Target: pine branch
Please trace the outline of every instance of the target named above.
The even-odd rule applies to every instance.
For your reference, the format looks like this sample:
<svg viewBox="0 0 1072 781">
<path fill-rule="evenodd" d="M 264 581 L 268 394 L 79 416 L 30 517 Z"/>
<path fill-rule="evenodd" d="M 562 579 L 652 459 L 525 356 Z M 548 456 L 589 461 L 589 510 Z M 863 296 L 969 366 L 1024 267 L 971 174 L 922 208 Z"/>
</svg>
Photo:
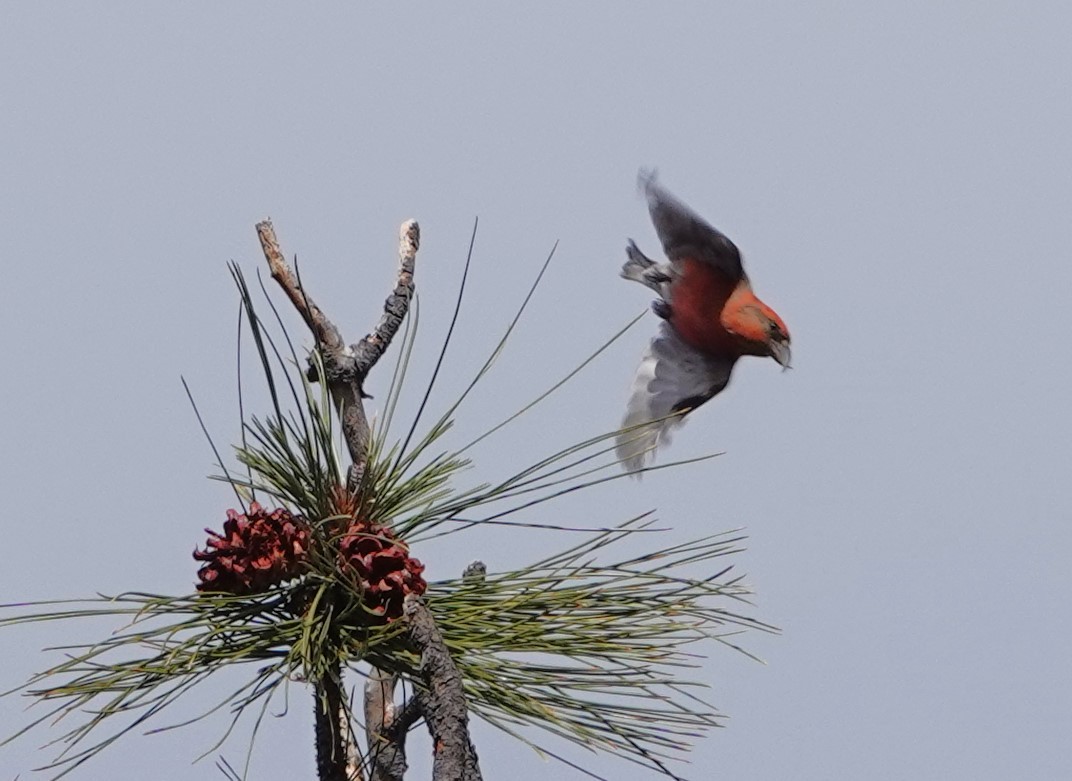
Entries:
<svg viewBox="0 0 1072 781">
<path fill-rule="evenodd" d="M 400 231 L 400 266 L 395 288 L 385 302 L 383 314 L 375 329 L 354 346 L 348 348 L 338 328 L 313 301 L 283 257 L 270 220 L 256 224 L 257 232 L 273 278 L 280 285 L 315 337 L 324 379 L 340 415 L 343 434 L 352 460 L 346 483 L 352 493 L 360 487 L 369 458 L 370 429 L 363 405 L 363 384 L 368 372 L 385 352 L 408 311 L 414 288 L 413 277 L 420 230 L 416 221 L 406 221 Z M 435 738 L 436 754 L 433 779 L 480 781 L 477 759 L 468 734 L 466 704 L 459 673 L 430 614 L 419 599 L 407 602 L 406 613 L 411 623 L 410 633 L 422 652 L 422 674 L 427 691 L 418 704 Z M 318 770 L 321 781 L 351 781 L 359 775 L 340 670 L 336 666 L 317 683 L 316 735 Z M 395 729 L 394 677 L 375 669 L 365 689 L 366 726 L 374 781 L 401 781 L 405 771 L 404 737 L 415 715 L 409 711 L 403 730 Z"/>
<path fill-rule="evenodd" d="M 409 624 L 410 638 L 421 652 L 420 673 L 426 687 L 416 694 L 433 740 L 433 781 L 482 781 L 478 759 L 468 731 L 468 711 L 463 679 L 448 650 L 432 615 L 419 597 L 411 594 L 405 599 L 404 614 Z"/>
<path fill-rule="evenodd" d="M 502 338 L 470 384 L 435 423 L 418 430 L 419 411 L 402 439 L 392 442 L 390 424 L 412 354 L 419 311 L 412 296 L 417 234 L 414 222 L 402 226 L 399 277 L 377 326 L 362 342 L 349 345 L 285 262 L 269 222 L 257 231 L 275 278 L 317 338 L 306 373 L 290 371 L 302 360 L 271 296 L 267 299 L 282 339 L 259 316 L 240 269 L 232 265 L 247 327 L 272 398 L 267 417 L 243 416 L 243 436 L 235 454 L 246 475 L 228 470 L 209 437 L 222 474 L 212 476 L 234 487 L 244 512 L 228 511 L 225 532 L 234 561 L 211 556 L 215 569 L 198 572 L 198 594 L 180 597 L 133 593 L 76 601 L 0 606 L 0 627 L 106 616 L 123 624 L 103 641 L 55 648 L 64 658 L 16 689 L 47 705 L 26 729 L 63 719 L 67 731 L 49 745 L 66 746 L 45 768 L 64 776 L 198 687 L 211 690 L 215 703 L 191 719 L 154 728 L 168 730 L 229 710 L 234 717 L 205 757 L 225 743 L 244 713 L 256 710 L 251 743 L 274 697 L 297 679 L 316 687 L 317 766 L 320 778 L 338 781 L 404 781 L 408 731 L 423 718 L 435 743 L 435 779 L 475 781 L 481 777 L 466 722 L 477 717 L 545 755 L 576 767 L 542 743 L 546 737 L 614 755 L 677 779 L 665 761 L 682 759 L 694 739 L 724 718 L 698 694 L 702 684 L 683 673 L 704 657 L 695 644 L 713 642 L 738 650 L 738 632 L 771 628 L 736 611 L 750 592 L 718 559 L 741 550 L 736 532 L 658 546 L 645 544 L 643 554 L 604 560 L 605 550 L 631 534 L 663 535 L 649 512 L 610 526 L 542 522 L 526 516 L 532 507 L 610 480 L 614 431 L 559 448 L 499 482 L 457 487 L 470 445 L 454 450 L 441 443 L 460 405 L 491 367 L 532 296 L 533 286 Z M 513 571 L 492 571 L 474 561 L 459 578 L 427 584 L 413 544 L 485 524 L 584 533 L 584 541 Z M 395 335 L 407 304 L 412 303 L 379 425 L 365 441 L 346 434 L 359 481 L 351 494 L 340 483 L 347 466 L 338 453 L 338 398 L 346 392 L 363 419 L 361 386 L 365 373 Z M 272 550 L 287 552 L 287 565 L 263 577 L 237 577 L 259 555 L 252 530 L 262 534 Z M 473 441 L 492 435 L 556 391 L 621 335 L 622 330 L 533 400 Z M 344 670 L 360 663 L 373 667 L 365 686 L 363 742 Z M 243 666 L 252 673 L 240 687 L 220 696 L 214 673 Z M 458 315 L 457 309 L 420 408 L 428 403 Z M 225 536 L 209 531 L 209 543 L 194 556 L 203 562 Z M 400 582 L 370 576 L 384 563 Z M 272 525 L 277 511 L 289 515 L 289 526 Z M 370 350 L 371 363 L 358 365 L 357 350 Z M 230 586 L 210 573 L 235 575 Z M 544 738 L 527 735 L 529 727 L 544 730 Z M 221 759 L 225 776 L 240 777 Z"/>
</svg>

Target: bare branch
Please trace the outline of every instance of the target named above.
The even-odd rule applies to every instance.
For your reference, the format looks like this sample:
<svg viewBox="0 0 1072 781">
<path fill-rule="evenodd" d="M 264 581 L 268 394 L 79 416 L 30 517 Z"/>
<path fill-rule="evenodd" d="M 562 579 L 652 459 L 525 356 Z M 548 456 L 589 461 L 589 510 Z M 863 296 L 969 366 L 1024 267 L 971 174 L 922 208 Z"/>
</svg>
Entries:
<svg viewBox="0 0 1072 781">
<path fill-rule="evenodd" d="M 398 678 L 374 667 L 365 685 L 365 726 L 371 764 L 371 781 L 401 781 L 407 768 L 405 753 L 405 730 L 400 735 L 395 729 L 398 713 L 393 699 Z"/>
<path fill-rule="evenodd" d="M 433 739 L 433 781 L 482 781 L 475 749 L 469 737 L 467 700 L 464 693 L 462 676 L 450 655 L 432 615 L 418 596 L 411 594 L 405 598 L 404 614 L 409 624 L 409 636 L 421 653 L 420 671 L 425 687 L 418 692 L 421 710 Z"/>
<path fill-rule="evenodd" d="M 322 781 L 364 781 L 360 762 L 351 732 L 349 715 L 339 669 L 337 668 L 317 683 L 317 693 L 315 697 L 315 729 L 318 778 Z"/>
<path fill-rule="evenodd" d="M 396 716 L 388 731 L 388 738 L 404 740 L 406 734 L 423 716 L 419 697 L 414 697 L 404 701 L 401 709 L 396 708 Z"/>
<path fill-rule="evenodd" d="M 478 560 L 473 560 L 465 569 L 462 576 L 463 582 L 472 583 L 482 583 L 486 580 L 487 570 L 486 564 L 482 561 Z"/>
<path fill-rule="evenodd" d="M 360 482 L 366 462 L 370 432 L 362 401 L 364 395 L 361 386 L 362 377 L 357 372 L 352 353 L 347 347 L 337 327 L 327 317 L 302 287 L 284 258 L 270 220 L 257 223 L 256 230 L 273 278 L 281 287 L 313 333 L 320 352 L 331 396 L 339 413 L 344 437 L 352 460 L 347 479 L 348 488 L 354 490 Z"/>
<path fill-rule="evenodd" d="M 423 717 L 426 700 L 418 694 L 399 706 L 394 699 L 398 678 L 374 667 L 365 686 L 365 727 L 372 760 L 371 781 L 402 781 L 406 768 L 405 745 L 408 732 L 415 723 Z M 418 619 L 418 630 L 427 645 L 418 645 L 423 650 L 429 644 L 434 645 L 435 641 L 427 625 L 431 618 L 424 607 L 411 609 L 423 611 L 423 615 Z M 468 581 L 483 582 L 487 567 L 481 561 L 475 561 L 467 567 L 463 576 Z M 449 655 L 443 646 L 441 653 L 446 654 L 449 662 Z M 438 633 L 433 621 L 431 629 Z M 474 754 L 472 766 L 476 767 Z"/>
<path fill-rule="evenodd" d="M 270 220 L 265 220 L 256 224 L 256 230 L 272 276 L 283 289 L 318 341 L 329 353 L 342 352 L 345 348 L 345 343 L 338 329 L 325 315 L 301 287 L 283 255 Z"/>
<path fill-rule="evenodd" d="M 389 346 L 406 315 L 415 289 L 413 278 L 420 235 L 418 223 L 414 220 L 409 220 L 402 225 L 400 231 L 399 260 L 399 269 L 395 288 L 384 304 L 384 312 L 374 331 L 366 336 L 357 344 L 352 346 L 358 372 L 361 377 L 365 377 Z"/>
</svg>

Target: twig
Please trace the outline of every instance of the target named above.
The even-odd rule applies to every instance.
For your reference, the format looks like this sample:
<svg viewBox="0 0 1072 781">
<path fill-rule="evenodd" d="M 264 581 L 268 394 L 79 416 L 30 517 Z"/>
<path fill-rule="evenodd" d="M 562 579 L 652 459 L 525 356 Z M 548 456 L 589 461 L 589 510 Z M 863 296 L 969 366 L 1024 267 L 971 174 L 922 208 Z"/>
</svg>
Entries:
<svg viewBox="0 0 1072 781">
<path fill-rule="evenodd" d="M 372 781 L 401 781 L 407 768 L 405 753 L 405 728 L 400 734 L 396 728 L 398 711 L 393 698 L 398 678 L 374 667 L 365 685 L 365 726 L 371 764 L 370 777 Z"/>
<path fill-rule="evenodd" d="M 394 290 L 384 303 L 384 312 L 375 330 L 351 348 L 355 356 L 356 367 L 360 376 L 364 378 L 386 350 L 405 317 L 415 289 L 413 278 L 415 267 L 416 254 L 419 247 L 420 235 L 418 223 L 413 219 L 402 224 L 400 231 L 399 260 L 399 270 Z"/>
<path fill-rule="evenodd" d="M 462 578 L 463 582 L 470 583 L 483 583 L 486 581 L 487 567 L 483 561 L 475 560 L 467 566 L 463 572 Z"/>
<path fill-rule="evenodd" d="M 433 739 L 433 781 L 482 781 L 476 752 L 468 733 L 468 712 L 462 677 L 447 648 L 432 615 L 418 596 L 411 594 L 405 598 L 404 615 L 409 623 L 409 636 L 421 653 L 420 671 L 425 687 L 417 692 L 421 710 Z"/>
<path fill-rule="evenodd" d="M 322 781 L 363 781 L 360 763 L 351 735 L 349 713 L 346 703 L 345 691 L 341 679 L 340 670 L 338 666 L 316 683 L 317 694 L 315 698 L 315 729 L 318 778 Z"/>
<path fill-rule="evenodd" d="M 396 709 L 395 721 L 387 731 L 387 736 L 392 739 L 404 740 L 406 734 L 423 716 L 420 700 L 417 696 L 405 701 L 401 709 Z"/>
<path fill-rule="evenodd" d="M 317 342 L 332 399 L 339 413 L 342 430 L 352 461 L 347 478 L 347 486 L 352 492 L 359 487 L 366 463 L 370 431 L 363 405 L 362 377 L 358 372 L 352 351 L 347 347 L 338 329 L 319 308 L 301 285 L 284 258 L 270 220 L 266 220 L 256 224 L 257 233 L 272 276 L 283 289 L 312 332 Z"/>
<path fill-rule="evenodd" d="M 315 304 L 298 282 L 283 256 L 270 219 L 256 224 L 256 230 L 272 276 L 283 289 L 318 341 L 328 353 L 339 353 L 345 349 L 344 340 L 336 327 Z"/>
</svg>

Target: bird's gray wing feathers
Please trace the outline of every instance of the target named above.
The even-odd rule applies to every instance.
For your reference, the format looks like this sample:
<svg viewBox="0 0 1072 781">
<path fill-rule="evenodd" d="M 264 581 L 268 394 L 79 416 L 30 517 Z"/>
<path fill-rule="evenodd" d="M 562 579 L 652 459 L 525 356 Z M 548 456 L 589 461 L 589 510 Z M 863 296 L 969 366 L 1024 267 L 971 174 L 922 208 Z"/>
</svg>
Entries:
<svg viewBox="0 0 1072 781">
<path fill-rule="evenodd" d="M 617 455 L 626 470 L 632 472 L 642 468 L 658 446 L 669 442 L 672 430 L 681 425 L 685 413 L 705 402 L 724 388 L 728 382 L 735 362 L 731 359 L 720 360 L 709 358 L 683 342 L 669 324 L 664 322 L 646 349 L 635 375 L 621 430 L 617 436 Z"/>
<path fill-rule="evenodd" d="M 638 179 L 638 184 L 647 199 L 651 218 L 666 255 L 672 261 L 694 258 L 714 265 L 733 279 L 745 278 L 740 252 L 730 239 L 713 227 L 659 184 L 655 172 L 641 170 Z"/>
</svg>

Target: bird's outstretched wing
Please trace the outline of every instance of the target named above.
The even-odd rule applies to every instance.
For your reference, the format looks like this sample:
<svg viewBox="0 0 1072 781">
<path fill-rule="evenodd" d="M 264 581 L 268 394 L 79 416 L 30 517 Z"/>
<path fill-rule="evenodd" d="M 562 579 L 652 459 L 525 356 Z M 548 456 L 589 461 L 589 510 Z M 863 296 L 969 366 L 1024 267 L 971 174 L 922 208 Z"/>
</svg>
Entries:
<svg viewBox="0 0 1072 781">
<path fill-rule="evenodd" d="M 658 446 L 669 442 L 672 430 L 682 423 L 684 414 L 702 404 L 723 389 L 729 381 L 734 363 L 734 358 L 714 359 L 706 356 L 684 343 L 668 323 L 663 322 L 645 352 L 636 373 L 622 426 L 617 438 L 617 455 L 626 470 L 632 472 L 642 468 Z"/>
<path fill-rule="evenodd" d="M 660 185 L 653 171 L 641 170 L 637 181 L 648 202 L 651 218 L 666 255 L 672 262 L 691 258 L 712 264 L 732 279 L 743 279 L 744 275 L 740 252 L 730 239 L 713 227 Z"/>
</svg>

